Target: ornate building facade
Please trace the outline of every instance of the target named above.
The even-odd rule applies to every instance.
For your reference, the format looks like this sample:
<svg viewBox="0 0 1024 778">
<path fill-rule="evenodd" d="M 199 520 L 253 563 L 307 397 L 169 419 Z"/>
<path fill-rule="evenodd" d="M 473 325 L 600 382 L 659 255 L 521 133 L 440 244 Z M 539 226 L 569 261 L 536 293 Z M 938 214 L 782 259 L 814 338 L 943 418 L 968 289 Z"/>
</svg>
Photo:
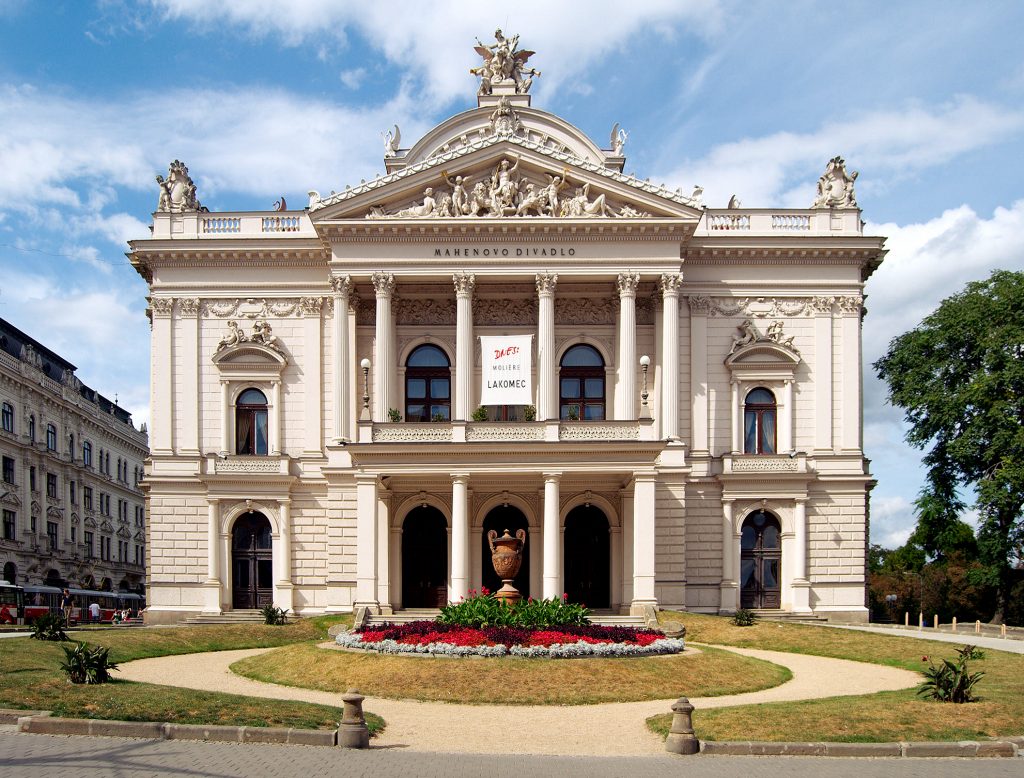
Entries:
<svg viewBox="0 0 1024 778">
<path fill-rule="evenodd" d="M 141 483 L 148 446 L 146 429 L 136 429 L 128 412 L 85 385 L 76 377 L 74 365 L 0 318 L 0 454 L 3 468 L 0 496 L 3 518 L 0 558 L 3 580 L 23 585 L 40 584 L 143 593 L 145 583 L 145 510 Z"/>
<path fill-rule="evenodd" d="M 439 124 L 410 147 L 403 147 L 398 126 L 385 134 L 384 174 L 324 197 L 313 191 L 304 211 L 208 213 L 199 203 L 186 167 L 176 161 L 163 181 L 151 236 L 131 242 L 131 261 L 149 284 L 152 321 L 152 452 L 147 466 L 150 622 L 273 604 L 304 614 L 435 606 L 495 581 L 485 549 L 487 530 L 527 530 L 525 558 L 516 586 L 533 597 L 569 596 L 592 607 L 637 613 L 658 605 L 718 613 L 748 607 L 863 621 L 870 476 L 862 448 L 861 327 L 863 282 L 883 258 L 883 239 L 863 235 L 851 174 L 839 158 L 830 161 L 809 209 L 707 208 L 699 187 L 687 195 L 623 173 L 627 133 L 615 124 L 606 150 L 563 119 L 531 106 L 529 53 L 499 33 L 492 45 L 481 44 L 477 106 Z"/>
</svg>

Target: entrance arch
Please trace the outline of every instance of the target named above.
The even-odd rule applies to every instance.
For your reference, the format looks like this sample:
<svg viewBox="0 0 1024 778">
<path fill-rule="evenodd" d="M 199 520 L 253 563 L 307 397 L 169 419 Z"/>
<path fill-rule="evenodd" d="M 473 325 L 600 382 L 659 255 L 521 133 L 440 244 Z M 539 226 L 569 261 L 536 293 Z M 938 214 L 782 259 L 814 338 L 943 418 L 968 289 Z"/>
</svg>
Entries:
<svg viewBox="0 0 1024 778">
<path fill-rule="evenodd" d="M 592 505 L 582 505 L 571 510 L 565 519 L 564 546 L 564 572 L 565 592 L 571 602 L 581 603 L 592 609 L 610 607 L 610 541 L 609 522 L 603 511 Z"/>
<path fill-rule="evenodd" d="M 8 562 L 4 565 L 3 572 L 3 579 L 13 585 L 17 585 L 17 566 L 12 562 Z"/>
<path fill-rule="evenodd" d="M 270 521 L 261 513 L 251 511 L 240 516 L 234 523 L 231 534 L 232 607 L 236 609 L 256 609 L 273 603 L 273 576 L 272 531 Z"/>
<path fill-rule="evenodd" d="M 744 520 L 741 530 L 741 569 L 740 574 L 741 608 L 776 609 L 781 607 L 781 527 L 778 519 L 772 514 L 759 509 Z"/>
<path fill-rule="evenodd" d="M 447 604 L 448 550 L 447 520 L 438 509 L 431 506 L 421 506 L 410 511 L 404 519 L 402 538 L 402 603 L 404 608 L 430 608 L 441 607 Z"/>
<path fill-rule="evenodd" d="M 493 529 L 501 536 L 506 528 L 513 537 L 518 529 L 527 531 L 527 543 L 523 550 L 521 567 L 513 582 L 514 587 L 526 598 L 530 595 L 530 552 L 532 547 L 527 519 L 521 510 L 511 505 L 499 505 L 489 512 L 483 522 L 481 537 L 482 545 L 481 568 L 481 585 L 495 593 L 503 584 L 494 570 L 487 533 Z"/>
</svg>

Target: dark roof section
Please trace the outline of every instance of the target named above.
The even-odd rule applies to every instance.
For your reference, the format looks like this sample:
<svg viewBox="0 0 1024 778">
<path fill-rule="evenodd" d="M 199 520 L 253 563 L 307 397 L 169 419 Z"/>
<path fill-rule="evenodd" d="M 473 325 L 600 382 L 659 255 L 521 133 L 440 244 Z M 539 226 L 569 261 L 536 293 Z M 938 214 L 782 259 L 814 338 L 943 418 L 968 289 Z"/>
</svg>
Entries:
<svg viewBox="0 0 1024 778">
<path fill-rule="evenodd" d="M 43 371 L 45 375 L 58 383 L 62 383 L 65 370 L 75 371 L 77 367 L 4 319 L 0 317 L 0 349 L 20 360 L 24 346 L 30 345 L 41 358 Z M 83 398 L 99 407 L 102 412 L 111 414 L 124 423 L 134 427 L 130 413 L 86 385 L 82 384 L 79 391 Z"/>
</svg>

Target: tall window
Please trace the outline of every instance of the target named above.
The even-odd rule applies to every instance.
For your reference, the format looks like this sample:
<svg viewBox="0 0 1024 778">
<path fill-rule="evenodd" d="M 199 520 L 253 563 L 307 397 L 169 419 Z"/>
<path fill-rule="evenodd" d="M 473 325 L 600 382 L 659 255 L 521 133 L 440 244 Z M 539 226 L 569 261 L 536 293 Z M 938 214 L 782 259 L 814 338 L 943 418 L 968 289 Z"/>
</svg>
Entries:
<svg viewBox="0 0 1024 778">
<path fill-rule="evenodd" d="M 29 436 L 30 442 L 34 444 L 36 439 L 36 431 L 35 416 L 30 414 L 28 423 L 29 431 Z"/>
<path fill-rule="evenodd" d="M 86 510 L 93 511 L 93 491 L 92 487 L 85 486 L 83 489 L 83 505 Z"/>
<path fill-rule="evenodd" d="M 603 420 L 605 416 L 605 368 L 603 359 L 598 351 L 589 345 L 579 344 L 566 351 L 562 358 L 560 368 L 560 418 L 564 420 Z"/>
<path fill-rule="evenodd" d="M 34 465 L 29 468 L 29 473 L 30 489 L 33 493 L 37 490 L 36 475 L 36 469 Z"/>
<path fill-rule="evenodd" d="M 0 418 L 2 418 L 2 429 L 7 432 L 14 433 L 14 407 L 9 403 L 4 402 L 2 405 L 2 414 L 0 414 Z"/>
<path fill-rule="evenodd" d="M 86 467 L 92 467 L 93 456 L 92 455 L 93 450 L 91 442 L 87 441 L 83 441 L 83 465 Z"/>
<path fill-rule="evenodd" d="M 776 428 L 777 408 L 774 395 L 768 390 L 764 388 L 756 388 L 747 395 L 744 408 L 744 452 L 748 454 L 776 454 Z"/>
<path fill-rule="evenodd" d="M 415 349 L 410 355 L 406 363 L 405 388 L 406 405 L 405 420 L 413 422 L 436 421 L 448 421 L 451 417 L 451 371 L 448 356 L 439 348 L 432 345 L 424 345 Z"/>
<path fill-rule="evenodd" d="M 69 498 L 71 503 L 77 505 L 77 494 L 76 481 L 72 480 L 69 483 Z"/>
<path fill-rule="evenodd" d="M 5 456 L 2 459 L 2 464 L 3 482 L 10 484 L 14 484 L 15 478 L 15 459 Z"/>
<path fill-rule="evenodd" d="M 68 440 L 68 453 L 73 460 L 75 452 L 75 437 L 73 433 L 70 433 Z"/>
<path fill-rule="evenodd" d="M 47 425 L 46 441 L 47 449 L 51 451 L 57 451 L 57 433 L 56 428 L 52 423 Z"/>
<path fill-rule="evenodd" d="M 94 553 L 93 546 L 93 541 L 94 537 L 93 532 L 86 530 L 83 534 L 83 541 L 85 558 L 89 559 L 93 557 Z"/>
<path fill-rule="evenodd" d="M 268 409 L 266 397 L 262 392 L 251 387 L 242 392 L 236 403 L 236 453 L 250 455 L 268 455 Z"/>
<path fill-rule="evenodd" d="M 56 549 L 58 545 L 58 524 L 55 522 L 47 522 L 47 529 L 48 547 L 52 550 Z"/>
<path fill-rule="evenodd" d="M 16 512 L 5 509 L 3 511 L 3 538 L 6 540 L 16 540 Z"/>
<path fill-rule="evenodd" d="M 52 473 L 47 473 L 46 478 L 46 491 L 47 497 L 54 498 L 58 498 L 58 486 L 57 475 Z"/>
</svg>

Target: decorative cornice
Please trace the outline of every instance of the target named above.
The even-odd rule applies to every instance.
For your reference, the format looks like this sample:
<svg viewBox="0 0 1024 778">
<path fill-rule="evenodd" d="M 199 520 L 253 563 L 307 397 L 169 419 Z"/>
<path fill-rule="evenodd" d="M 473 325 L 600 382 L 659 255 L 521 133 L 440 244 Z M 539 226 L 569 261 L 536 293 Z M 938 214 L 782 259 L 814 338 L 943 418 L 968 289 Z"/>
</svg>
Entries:
<svg viewBox="0 0 1024 778">
<path fill-rule="evenodd" d="M 862 300 L 861 296 L 769 297 L 748 297 L 740 298 L 691 295 L 686 298 L 692 312 L 715 317 L 740 317 L 763 319 L 782 317 L 808 317 L 832 312 L 833 304 L 838 305 L 844 313 L 859 313 Z"/>
</svg>

